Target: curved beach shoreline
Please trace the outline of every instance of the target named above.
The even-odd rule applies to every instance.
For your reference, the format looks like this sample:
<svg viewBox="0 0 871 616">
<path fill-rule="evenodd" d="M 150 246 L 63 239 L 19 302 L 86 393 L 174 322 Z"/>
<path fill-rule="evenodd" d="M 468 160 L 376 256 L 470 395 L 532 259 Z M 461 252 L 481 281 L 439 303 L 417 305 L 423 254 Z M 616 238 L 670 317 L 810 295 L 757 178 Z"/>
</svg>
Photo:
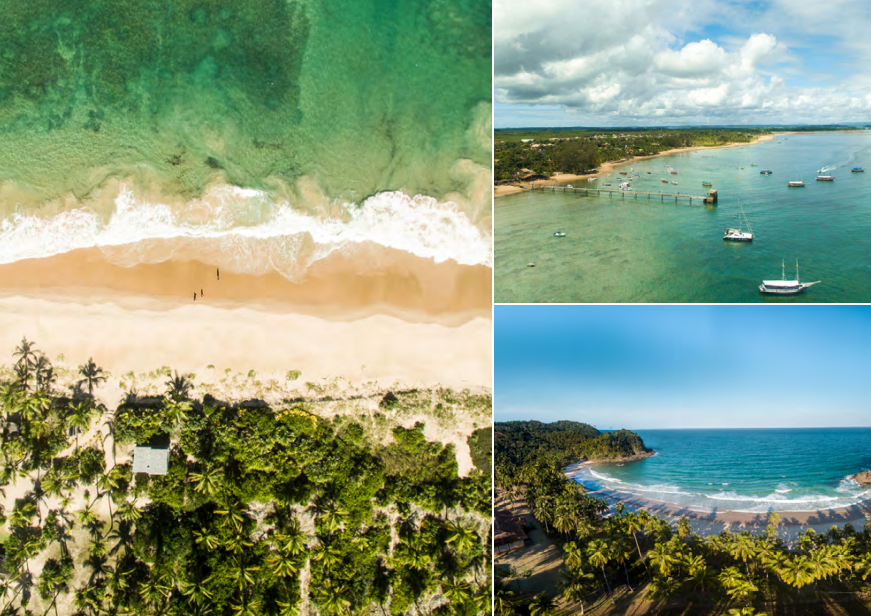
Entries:
<svg viewBox="0 0 871 616">
<path fill-rule="evenodd" d="M 597 167 L 597 172 L 593 174 L 584 174 L 580 175 L 570 174 L 559 174 L 547 180 L 536 180 L 531 183 L 535 185 L 562 185 L 577 181 L 585 181 L 590 178 L 602 176 L 613 172 L 617 167 L 638 161 L 647 160 L 677 154 L 703 150 L 722 149 L 756 145 L 763 142 L 772 140 L 779 136 L 793 133 L 786 132 L 764 135 L 746 143 L 732 143 L 719 146 L 701 146 L 670 149 L 654 155 L 634 157 L 618 161 L 611 161 L 603 163 Z M 494 187 L 494 197 L 505 196 L 525 191 L 521 187 L 510 185 Z"/>
<path fill-rule="evenodd" d="M 755 513 L 732 511 L 722 511 L 715 508 L 708 510 L 699 510 L 650 499 L 627 492 L 615 490 L 598 490 L 586 489 L 587 493 L 603 499 L 612 507 L 621 502 L 631 511 L 645 510 L 673 522 L 686 517 L 696 532 L 704 536 L 719 534 L 724 530 L 738 532 L 746 530 L 755 533 L 764 532 L 767 525 L 767 513 Z M 849 523 L 857 527 L 862 527 L 867 517 L 871 517 L 871 500 L 867 500 L 849 507 L 828 509 L 822 508 L 812 511 L 779 511 L 781 532 L 785 539 L 791 540 L 807 528 L 812 528 L 818 532 L 824 532 L 833 526 L 842 527 Z M 566 476 L 581 483 L 577 476 L 582 467 L 591 464 L 587 462 L 579 462 L 565 466 L 563 470 Z"/>
</svg>

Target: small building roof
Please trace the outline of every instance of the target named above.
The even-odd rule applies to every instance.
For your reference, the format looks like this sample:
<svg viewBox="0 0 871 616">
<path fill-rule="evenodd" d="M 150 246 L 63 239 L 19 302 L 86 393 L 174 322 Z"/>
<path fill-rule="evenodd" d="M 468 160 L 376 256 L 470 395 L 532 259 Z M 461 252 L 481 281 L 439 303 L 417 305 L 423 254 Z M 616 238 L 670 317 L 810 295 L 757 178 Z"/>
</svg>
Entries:
<svg viewBox="0 0 871 616">
<path fill-rule="evenodd" d="M 494 523 L 495 527 L 494 542 L 496 546 L 517 541 L 526 542 L 527 536 L 523 528 L 523 519 L 503 511 L 496 511 Z"/>
<path fill-rule="evenodd" d="M 136 446 L 134 450 L 133 461 L 133 473 L 146 473 L 150 475 L 165 475 L 168 470 L 169 449 L 164 447 Z"/>
</svg>

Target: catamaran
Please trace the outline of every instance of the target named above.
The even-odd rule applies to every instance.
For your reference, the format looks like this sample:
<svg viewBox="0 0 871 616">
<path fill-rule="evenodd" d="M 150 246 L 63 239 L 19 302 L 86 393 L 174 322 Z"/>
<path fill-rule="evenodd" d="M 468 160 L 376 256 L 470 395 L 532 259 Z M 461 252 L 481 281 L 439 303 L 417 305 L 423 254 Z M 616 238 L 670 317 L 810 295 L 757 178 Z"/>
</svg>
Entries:
<svg viewBox="0 0 871 616">
<path fill-rule="evenodd" d="M 782 260 L 782 280 L 778 281 L 770 281 L 764 280 L 759 287 L 760 293 L 775 294 L 797 294 L 802 292 L 807 288 L 820 282 L 818 281 L 807 283 L 801 283 L 799 279 L 799 271 L 798 260 L 796 260 L 796 279 L 789 281 L 785 279 L 785 264 Z"/>
<path fill-rule="evenodd" d="M 748 242 L 752 241 L 753 237 L 752 229 L 741 206 L 739 200 L 739 223 L 740 225 L 742 217 L 745 225 L 750 231 L 748 232 L 743 232 L 741 228 L 730 228 L 726 229 L 723 239 L 727 241 L 733 241 Z"/>
</svg>

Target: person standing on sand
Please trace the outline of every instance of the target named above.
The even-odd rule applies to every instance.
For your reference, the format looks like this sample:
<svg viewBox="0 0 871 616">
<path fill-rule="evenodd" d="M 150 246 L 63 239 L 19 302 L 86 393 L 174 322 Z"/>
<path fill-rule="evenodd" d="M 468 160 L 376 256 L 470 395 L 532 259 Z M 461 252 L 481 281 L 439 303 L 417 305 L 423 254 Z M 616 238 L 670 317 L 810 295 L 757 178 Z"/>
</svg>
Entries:
<svg viewBox="0 0 871 616">
<path fill-rule="evenodd" d="M 196 301 L 197 297 L 197 295 L 195 291 L 193 294 L 193 300 Z"/>
<path fill-rule="evenodd" d="M 200 295 L 201 299 L 203 296 L 203 290 L 201 287 Z"/>
<path fill-rule="evenodd" d="M 220 280 L 220 272 L 219 268 L 216 269 L 217 275 L 217 280 Z"/>
</svg>

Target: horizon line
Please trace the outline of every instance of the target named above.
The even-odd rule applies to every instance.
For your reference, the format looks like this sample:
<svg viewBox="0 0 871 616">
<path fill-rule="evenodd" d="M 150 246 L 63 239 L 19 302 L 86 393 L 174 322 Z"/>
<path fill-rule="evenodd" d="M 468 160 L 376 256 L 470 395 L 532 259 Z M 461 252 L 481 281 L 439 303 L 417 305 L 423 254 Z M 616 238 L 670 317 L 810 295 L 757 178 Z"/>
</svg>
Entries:
<svg viewBox="0 0 871 616">
<path fill-rule="evenodd" d="M 693 427 L 662 427 L 654 428 L 640 427 L 630 428 L 626 427 L 616 428 L 600 428 L 592 424 L 585 424 L 601 431 L 605 430 L 609 431 L 624 430 L 634 431 L 639 430 L 752 430 L 785 429 L 793 429 L 797 430 L 810 429 L 871 429 L 871 425 L 827 426 L 820 425 L 814 426 L 726 426 L 704 427 L 699 426 Z M 534 419 L 526 419 L 496 420 L 494 417 L 494 425 L 501 423 L 508 423 L 514 421 L 536 421 L 544 425 L 548 425 L 561 421 L 571 421 L 577 423 L 584 423 L 586 422 L 568 419 L 560 419 L 547 422 Z"/>
<path fill-rule="evenodd" d="M 810 128 L 819 127 L 841 127 L 860 126 L 871 127 L 871 120 L 866 122 L 809 124 L 729 124 L 707 125 L 696 124 L 676 125 L 612 125 L 608 126 L 594 125 L 560 126 L 551 125 L 529 126 L 514 126 L 494 127 L 494 131 L 507 130 L 521 130 L 540 129 L 563 130 L 586 129 L 621 129 L 668 128 L 675 129 L 698 128 L 702 129 L 721 128 L 777 128 L 806 127 Z"/>
</svg>

